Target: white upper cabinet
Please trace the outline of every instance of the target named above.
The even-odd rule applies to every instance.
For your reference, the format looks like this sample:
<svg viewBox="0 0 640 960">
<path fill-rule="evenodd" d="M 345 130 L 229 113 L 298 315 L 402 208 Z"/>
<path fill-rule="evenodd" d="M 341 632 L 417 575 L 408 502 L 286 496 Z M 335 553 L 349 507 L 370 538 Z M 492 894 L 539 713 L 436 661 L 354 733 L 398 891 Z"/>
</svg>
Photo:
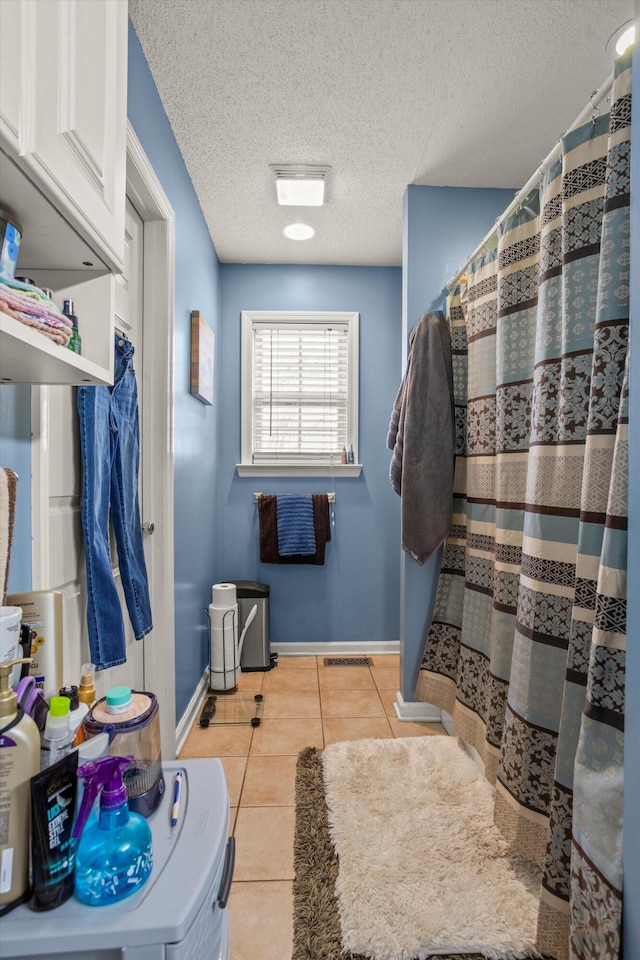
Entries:
<svg viewBox="0 0 640 960">
<path fill-rule="evenodd" d="M 58 284 L 46 283 L 55 291 L 73 285 L 91 284 L 97 276 L 122 272 L 124 260 L 126 168 L 127 0 L 0 0 L 0 203 L 14 214 L 23 227 L 17 273 L 39 279 L 44 271 L 54 271 Z M 111 369 L 113 320 L 103 311 L 109 328 L 94 329 L 92 343 L 87 342 L 87 377 L 82 377 L 84 358 L 70 358 L 44 338 L 25 333 L 20 323 L 0 314 L 0 380 L 24 382 L 23 370 L 29 370 L 30 382 L 108 382 Z M 11 366 L 2 349 L 11 337 Z M 33 353 L 48 354 L 40 365 Z"/>
<path fill-rule="evenodd" d="M 127 0 L 2 0 L 0 7 L 0 144 L 79 232 L 111 270 L 119 273 L 123 268 L 126 147 L 127 10 Z"/>
<path fill-rule="evenodd" d="M 13 153 L 18 154 L 26 136 L 23 124 L 28 113 L 34 114 L 35 110 L 27 108 L 29 101 L 35 105 L 35 85 L 33 72 L 27 69 L 29 44 L 28 38 L 32 29 L 35 9 L 34 4 L 22 3 L 15 0 L 0 3 L 0 143 Z"/>
</svg>

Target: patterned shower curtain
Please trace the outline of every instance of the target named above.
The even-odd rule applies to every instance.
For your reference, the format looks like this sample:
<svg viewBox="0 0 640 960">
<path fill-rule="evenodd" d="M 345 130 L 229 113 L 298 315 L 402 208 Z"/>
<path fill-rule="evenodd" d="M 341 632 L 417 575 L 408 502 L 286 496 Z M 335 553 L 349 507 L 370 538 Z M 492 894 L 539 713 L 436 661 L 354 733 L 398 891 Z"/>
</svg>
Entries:
<svg viewBox="0 0 640 960">
<path fill-rule="evenodd" d="M 617 61 L 610 114 L 597 117 L 563 137 L 561 155 L 526 201 L 501 224 L 494 242 L 469 266 L 466 280 L 450 297 L 458 448 L 452 528 L 445 546 L 435 608 L 418 683 L 417 698 L 440 706 L 454 718 L 454 731 L 477 749 L 496 788 L 495 820 L 515 851 L 541 866 L 538 948 L 559 960 L 618 960 L 621 936 L 623 735 L 625 643 L 629 269 L 631 53 Z"/>
</svg>

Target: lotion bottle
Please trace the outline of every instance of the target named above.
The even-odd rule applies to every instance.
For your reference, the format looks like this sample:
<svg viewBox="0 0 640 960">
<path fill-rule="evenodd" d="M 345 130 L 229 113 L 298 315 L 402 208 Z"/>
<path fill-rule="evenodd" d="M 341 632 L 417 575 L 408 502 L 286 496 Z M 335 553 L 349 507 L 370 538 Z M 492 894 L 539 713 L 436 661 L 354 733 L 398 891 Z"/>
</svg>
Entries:
<svg viewBox="0 0 640 960">
<path fill-rule="evenodd" d="M 7 830 L 0 839 L 0 916 L 24 900 L 29 884 L 30 788 L 30 779 L 40 770 L 40 735 L 34 720 L 19 707 L 16 694 L 9 686 L 9 680 L 13 667 L 17 664 L 31 662 L 29 658 L 0 662 L 0 808 Z"/>
</svg>

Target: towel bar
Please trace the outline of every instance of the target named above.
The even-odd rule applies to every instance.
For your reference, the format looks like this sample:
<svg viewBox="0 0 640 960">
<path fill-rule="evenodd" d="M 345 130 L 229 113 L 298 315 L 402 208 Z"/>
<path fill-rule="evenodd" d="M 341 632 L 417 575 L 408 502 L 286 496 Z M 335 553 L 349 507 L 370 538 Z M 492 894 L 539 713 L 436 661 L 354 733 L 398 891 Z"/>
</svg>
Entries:
<svg viewBox="0 0 640 960">
<path fill-rule="evenodd" d="M 329 492 L 327 495 L 328 503 L 335 503 L 336 497 L 335 493 Z M 265 495 L 261 492 L 254 492 L 253 497 L 254 502 L 258 502 L 260 498 Z"/>
</svg>

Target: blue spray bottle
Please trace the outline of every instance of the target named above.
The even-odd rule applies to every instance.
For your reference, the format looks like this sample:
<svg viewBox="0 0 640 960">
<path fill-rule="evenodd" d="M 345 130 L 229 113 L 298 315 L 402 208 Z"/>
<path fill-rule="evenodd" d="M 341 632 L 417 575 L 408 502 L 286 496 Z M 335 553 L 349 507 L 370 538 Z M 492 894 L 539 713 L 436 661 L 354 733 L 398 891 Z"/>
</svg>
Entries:
<svg viewBox="0 0 640 960">
<path fill-rule="evenodd" d="M 72 836 L 80 838 L 76 858 L 75 889 L 76 897 L 85 904 L 98 906 L 116 902 L 136 892 L 149 877 L 152 867 L 152 835 L 148 824 L 142 816 L 129 810 L 123 774 L 134 757 L 107 757 L 83 764 L 77 771 L 78 778 L 84 778 L 84 790 L 80 808 Z M 83 831 L 94 803 L 100 792 L 100 809 L 98 822 L 93 822 Z"/>
</svg>

